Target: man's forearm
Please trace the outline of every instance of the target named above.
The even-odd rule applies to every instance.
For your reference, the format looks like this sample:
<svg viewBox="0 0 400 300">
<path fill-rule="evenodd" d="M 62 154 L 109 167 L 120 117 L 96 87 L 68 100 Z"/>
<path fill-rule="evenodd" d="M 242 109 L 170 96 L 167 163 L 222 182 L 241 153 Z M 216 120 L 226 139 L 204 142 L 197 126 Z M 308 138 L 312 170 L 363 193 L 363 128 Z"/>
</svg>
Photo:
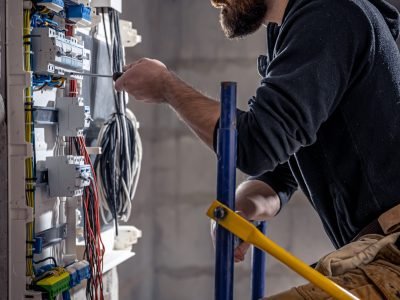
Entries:
<svg viewBox="0 0 400 300">
<path fill-rule="evenodd" d="M 263 221 L 269 219 L 273 217 L 279 212 L 280 208 L 280 201 L 279 197 L 275 191 L 267 184 L 261 181 L 257 180 L 248 180 L 239 185 L 236 191 L 236 210 L 241 212 L 244 217 L 251 220 L 258 221 Z"/>
<path fill-rule="evenodd" d="M 216 124 L 220 116 L 220 106 L 218 102 L 205 96 L 191 87 L 181 80 L 174 74 L 170 73 L 165 81 L 165 100 L 177 113 L 180 117 L 194 132 L 199 138 L 211 148 L 213 147 L 213 135 Z"/>
</svg>

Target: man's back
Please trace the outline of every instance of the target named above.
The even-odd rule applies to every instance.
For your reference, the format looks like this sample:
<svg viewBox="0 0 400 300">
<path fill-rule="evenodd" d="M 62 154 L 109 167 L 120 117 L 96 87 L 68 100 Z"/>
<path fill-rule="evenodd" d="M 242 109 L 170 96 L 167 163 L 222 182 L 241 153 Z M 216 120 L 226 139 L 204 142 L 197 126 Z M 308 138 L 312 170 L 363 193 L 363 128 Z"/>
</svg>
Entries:
<svg viewBox="0 0 400 300">
<path fill-rule="evenodd" d="M 395 42 L 398 32 L 398 13 L 382 1 L 353 0 L 302 0 L 290 2 L 276 38 L 269 39 L 269 43 L 274 42 L 273 57 L 257 94 L 250 104 L 250 112 L 240 113 L 238 117 L 239 139 L 239 166 L 249 173 L 260 173 L 261 168 L 275 169 L 275 162 L 283 163 L 287 160 L 298 182 L 320 215 L 327 233 L 337 247 L 349 243 L 361 229 L 385 211 L 400 202 L 400 177 L 396 174 L 400 167 L 400 160 L 396 155 L 400 144 L 400 56 Z M 260 141 L 255 149 L 252 140 Z"/>
<path fill-rule="evenodd" d="M 347 88 L 339 105 L 326 123 L 322 125 L 318 135 L 317 142 L 310 151 L 303 149 L 296 155 L 299 161 L 313 159 L 309 156 L 314 150 L 324 156 L 320 159 L 320 163 L 325 165 L 317 170 L 326 174 L 325 190 L 319 195 L 320 201 L 316 205 L 323 219 L 328 219 L 331 227 L 337 224 L 338 229 L 325 229 L 340 232 L 343 240 L 337 240 L 336 245 L 342 245 L 350 240 L 365 226 L 384 212 L 400 202 L 400 158 L 398 154 L 400 142 L 400 57 L 395 41 L 378 10 L 364 0 L 353 1 L 365 14 L 369 22 L 366 26 L 365 31 L 360 31 L 360 35 L 367 34 L 367 41 L 364 54 L 355 64 Z M 317 169 L 312 167 L 303 170 L 305 177 L 314 175 Z M 319 186 L 314 186 L 314 191 L 319 192 Z M 325 200 L 331 199 L 331 203 Z"/>
</svg>

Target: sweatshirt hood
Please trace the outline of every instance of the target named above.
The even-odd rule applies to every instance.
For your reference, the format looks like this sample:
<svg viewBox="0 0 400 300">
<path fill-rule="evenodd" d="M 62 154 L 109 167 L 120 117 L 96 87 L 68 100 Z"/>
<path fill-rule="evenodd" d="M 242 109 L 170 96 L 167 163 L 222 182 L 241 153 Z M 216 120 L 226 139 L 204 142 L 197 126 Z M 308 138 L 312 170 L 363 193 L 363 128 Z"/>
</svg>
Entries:
<svg viewBox="0 0 400 300">
<path fill-rule="evenodd" d="M 398 38 L 400 29 L 399 27 L 400 25 L 400 19 L 398 10 L 395 7 L 384 0 L 367 0 L 376 7 L 384 17 L 385 21 L 389 28 L 395 40 Z"/>
</svg>

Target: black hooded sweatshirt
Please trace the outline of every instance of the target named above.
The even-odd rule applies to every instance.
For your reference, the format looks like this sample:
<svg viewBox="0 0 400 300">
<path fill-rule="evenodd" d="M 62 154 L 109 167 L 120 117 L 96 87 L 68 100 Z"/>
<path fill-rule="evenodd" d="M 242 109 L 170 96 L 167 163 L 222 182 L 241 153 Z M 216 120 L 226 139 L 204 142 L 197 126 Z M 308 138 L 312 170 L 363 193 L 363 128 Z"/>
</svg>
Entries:
<svg viewBox="0 0 400 300">
<path fill-rule="evenodd" d="M 395 42 L 399 33 L 399 15 L 396 9 L 382 0 L 290 0 L 281 27 L 270 23 L 267 28 L 268 56 L 259 60 L 259 69 L 264 76 L 254 98 L 249 101 L 249 111 L 237 111 L 238 145 L 238 168 L 250 175 L 269 184 L 279 195 L 282 205 L 286 204 L 299 185 L 318 213 L 326 231 L 335 246 L 340 247 L 348 243 L 368 224 L 388 209 L 400 203 L 400 54 Z"/>
</svg>

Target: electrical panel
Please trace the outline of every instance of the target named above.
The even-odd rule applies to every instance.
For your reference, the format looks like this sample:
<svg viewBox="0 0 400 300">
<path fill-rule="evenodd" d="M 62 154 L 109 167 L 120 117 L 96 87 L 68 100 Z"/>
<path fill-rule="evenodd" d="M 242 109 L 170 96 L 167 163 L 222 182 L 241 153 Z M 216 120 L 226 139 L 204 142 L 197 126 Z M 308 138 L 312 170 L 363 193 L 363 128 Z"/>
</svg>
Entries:
<svg viewBox="0 0 400 300">
<path fill-rule="evenodd" d="M 122 9 L 121 0 L 104 1 L 78 0 L 15 0 L 6 2 L 7 20 L 6 44 L 7 78 L 7 106 L 9 162 L 12 167 L 8 169 L 9 195 L 9 231 L 10 241 L 9 254 L 9 299 L 117 299 L 112 295 L 105 295 L 103 288 L 103 274 L 118 264 L 134 255 L 131 248 L 141 236 L 140 230 L 119 224 L 129 219 L 133 199 L 139 179 L 142 149 L 136 116 L 127 108 L 127 95 L 114 91 L 112 78 L 97 79 L 93 73 L 108 75 L 121 71 L 124 64 L 124 47 L 136 45 L 141 39 L 131 22 L 120 20 Z M 115 186 L 112 194 L 109 190 L 109 186 Z"/>
</svg>

